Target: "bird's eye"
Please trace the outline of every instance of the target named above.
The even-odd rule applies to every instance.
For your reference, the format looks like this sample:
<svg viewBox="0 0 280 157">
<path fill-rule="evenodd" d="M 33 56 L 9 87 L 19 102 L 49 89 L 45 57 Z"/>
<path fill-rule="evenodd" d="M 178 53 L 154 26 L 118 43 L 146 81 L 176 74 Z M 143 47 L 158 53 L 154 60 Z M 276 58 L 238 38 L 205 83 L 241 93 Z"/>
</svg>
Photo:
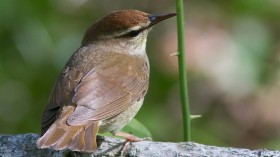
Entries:
<svg viewBox="0 0 280 157">
<path fill-rule="evenodd" d="M 138 36 L 141 32 L 141 30 L 135 30 L 131 31 L 124 35 L 127 37 L 134 37 Z"/>
</svg>

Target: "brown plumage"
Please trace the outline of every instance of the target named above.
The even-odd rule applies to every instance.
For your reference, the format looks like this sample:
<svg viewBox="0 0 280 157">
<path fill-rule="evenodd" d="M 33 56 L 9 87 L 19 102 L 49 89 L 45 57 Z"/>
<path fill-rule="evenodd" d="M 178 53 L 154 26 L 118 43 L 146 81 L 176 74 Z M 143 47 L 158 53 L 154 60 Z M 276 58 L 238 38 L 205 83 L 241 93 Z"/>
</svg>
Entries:
<svg viewBox="0 0 280 157">
<path fill-rule="evenodd" d="M 41 132 L 42 137 L 37 142 L 38 148 L 52 148 L 56 150 L 69 149 L 76 151 L 87 152 L 92 152 L 97 148 L 96 139 L 97 132 L 111 132 L 115 134 L 133 118 L 142 105 L 144 97 L 147 92 L 149 75 L 149 63 L 145 51 L 145 44 L 149 26 L 152 26 L 156 20 L 151 20 L 148 14 L 134 10 L 125 10 L 112 13 L 102 19 L 89 28 L 83 40 L 82 45 L 71 57 L 63 69 L 53 89 L 48 103 L 43 114 Z M 135 27 L 140 30 L 138 34 L 130 33 Z"/>
<path fill-rule="evenodd" d="M 110 35 L 121 30 L 126 30 L 135 26 L 137 26 L 145 23 L 149 20 L 148 16 L 150 15 L 149 14 L 136 10 L 122 10 L 120 11 L 114 12 L 108 15 L 101 19 L 96 23 L 95 23 L 88 29 L 82 42 L 82 44 L 88 43 L 92 40 L 105 35 Z"/>
</svg>

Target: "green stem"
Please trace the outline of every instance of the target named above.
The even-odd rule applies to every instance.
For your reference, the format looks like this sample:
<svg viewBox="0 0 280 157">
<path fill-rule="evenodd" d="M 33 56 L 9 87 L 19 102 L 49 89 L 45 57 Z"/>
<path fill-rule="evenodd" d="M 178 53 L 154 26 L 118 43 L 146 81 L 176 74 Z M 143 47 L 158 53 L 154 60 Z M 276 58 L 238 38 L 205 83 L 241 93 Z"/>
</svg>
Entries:
<svg viewBox="0 0 280 157">
<path fill-rule="evenodd" d="M 177 14 L 177 22 L 178 42 L 178 56 L 179 72 L 180 90 L 180 94 L 182 109 L 183 121 L 184 141 L 189 141 L 191 140 L 190 121 L 189 100 L 188 95 L 187 74 L 185 57 L 184 34 L 184 15 L 183 4 L 183 0 L 177 0 L 176 6 Z"/>
</svg>

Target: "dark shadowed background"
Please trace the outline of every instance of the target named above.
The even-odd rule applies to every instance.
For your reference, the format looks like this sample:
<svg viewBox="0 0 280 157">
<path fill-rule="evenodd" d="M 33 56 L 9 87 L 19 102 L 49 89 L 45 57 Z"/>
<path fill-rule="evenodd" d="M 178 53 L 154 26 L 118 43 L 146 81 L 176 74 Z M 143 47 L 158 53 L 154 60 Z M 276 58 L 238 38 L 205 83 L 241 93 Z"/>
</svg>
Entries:
<svg viewBox="0 0 280 157">
<path fill-rule="evenodd" d="M 250 148 L 260 148 L 279 149 L 280 143 L 280 0 L 211 0 L 185 0 L 186 34 L 186 44 L 191 110 L 192 114 L 201 114 L 202 118 L 192 120 L 192 140 L 201 143 L 222 146 L 230 146 Z M 139 1 L 123 0 L 105 0 L 101 1 L 87 0 L 31 0 L 27 1 L 3 0 L 0 3 L 0 133 L 13 134 L 32 132 L 39 133 L 42 112 L 47 102 L 50 91 L 61 69 L 70 56 L 78 47 L 86 29 L 96 20 L 114 10 L 127 9 L 136 9 L 151 13 L 175 12 L 175 1 L 159 0 L 143 0 Z M 151 74 L 150 87 L 143 106 L 136 118 L 144 124 L 151 132 L 155 141 L 182 141 L 182 120 L 180 107 L 177 62 L 177 58 L 168 55 L 176 51 L 177 42 L 176 35 L 176 22 L 174 18 L 163 22 L 155 27 L 148 37 L 147 50 L 151 65 Z"/>
</svg>

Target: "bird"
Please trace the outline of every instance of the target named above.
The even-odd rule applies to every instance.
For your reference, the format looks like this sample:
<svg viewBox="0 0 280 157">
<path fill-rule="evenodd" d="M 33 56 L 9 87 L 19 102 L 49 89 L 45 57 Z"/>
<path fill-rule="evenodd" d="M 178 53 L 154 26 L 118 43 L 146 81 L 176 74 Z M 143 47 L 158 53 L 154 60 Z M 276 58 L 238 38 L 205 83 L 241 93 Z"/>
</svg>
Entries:
<svg viewBox="0 0 280 157">
<path fill-rule="evenodd" d="M 71 56 L 59 75 L 55 84 L 52 89 L 50 97 L 43 113 L 41 125 L 41 136 L 36 143 L 37 147 L 41 149 L 46 148 L 51 148 L 55 150 L 59 150 L 68 149 L 74 151 L 90 153 L 97 149 L 96 137 L 97 133 L 110 132 L 114 135 L 123 137 L 129 141 L 140 141 L 139 137 L 119 131 L 128 123 L 129 123 L 139 110 L 142 105 L 149 86 L 150 67 L 148 58 L 146 52 L 146 43 L 148 34 L 152 27 L 159 22 L 177 15 L 172 13 L 152 15 L 138 10 L 127 9 L 115 11 L 100 19 L 92 25 L 86 32 L 83 38 L 80 46 Z"/>
</svg>

